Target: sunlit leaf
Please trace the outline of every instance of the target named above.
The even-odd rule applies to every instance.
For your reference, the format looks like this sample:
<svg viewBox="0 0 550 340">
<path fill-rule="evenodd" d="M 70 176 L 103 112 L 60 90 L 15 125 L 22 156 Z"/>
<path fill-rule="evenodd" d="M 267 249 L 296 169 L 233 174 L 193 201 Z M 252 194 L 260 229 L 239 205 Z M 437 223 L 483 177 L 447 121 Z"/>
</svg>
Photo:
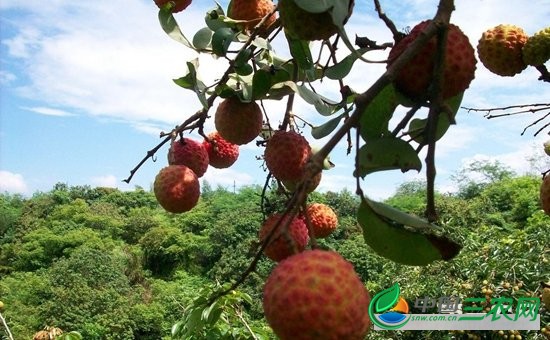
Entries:
<svg viewBox="0 0 550 340">
<path fill-rule="evenodd" d="M 171 11 L 163 8 L 159 9 L 158 17 L 159 21 L 162 28 L 168 36 L 177 41 L 192 49 L 194 48 L 192 44 L 189 41 L 184 35 L 180 29 Z"/>
<path fill-rule="evenodd" d="M 398 169 L 404 172 L 411 170 L 415 170 L 420 171 L 422 164 L 416 152 L 412 146 L 406 142 L 398 138 L 388 137 L 384 137 L 370 141 L 361 147 L 359 151 L 359 162 L 356 175 L 363 177 L 370 173 L 386 170 Z"/>
<path fill-rule="evenodd" d="M 194 35 L 193 40 L 193 44 L 197 50 L 202 50 L 207 48 L 210 44 L 213 32 L 207 27 L 205 27 L 201 29 Z"/>
</svg>

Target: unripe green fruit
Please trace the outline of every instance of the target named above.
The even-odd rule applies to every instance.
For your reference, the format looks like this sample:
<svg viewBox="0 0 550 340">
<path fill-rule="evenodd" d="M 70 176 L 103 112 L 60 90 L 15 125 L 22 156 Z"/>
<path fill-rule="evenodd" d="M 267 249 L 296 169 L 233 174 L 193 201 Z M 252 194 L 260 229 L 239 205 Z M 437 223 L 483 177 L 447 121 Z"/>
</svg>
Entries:
<svg viewBox="0 0 550 340">
<path fill-rule="evenodd" d="M 522 50 L 523 58 L 524 62 L 528 65 L 537 66 L 542 65 L 547 62 L 550 58 L 550 27 L 547 27 L 528 38 Z"/>
</svg>

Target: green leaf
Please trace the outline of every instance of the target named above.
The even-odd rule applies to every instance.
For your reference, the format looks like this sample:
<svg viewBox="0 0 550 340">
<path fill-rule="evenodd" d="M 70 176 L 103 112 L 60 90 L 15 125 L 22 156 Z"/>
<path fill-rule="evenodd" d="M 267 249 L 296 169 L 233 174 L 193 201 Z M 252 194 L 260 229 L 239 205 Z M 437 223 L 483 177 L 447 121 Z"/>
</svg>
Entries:
<svg viewBox="0 0 550 340">
<path fill-rule="evenodd" d="M 319 126 L 316 126 L 312 127 L 311 134 L 313 138 L 318 139 L 325 137 L 334 131 L 344 116 L 344 114 L 341 114 Z"/>
<path fill-rule="evenodd" d="M 252 74 L 253 70 L 252 66 L 248 63 L 248 62 L 252 55 L 252 51 L 249 49 L 243 49 L 245 50 L 241 50 L 235 58 L 234 64 L 234 68 L 237 73 L 238 74 L 244 76 Z"/>
<path fill-rule="evenodd" d="M 333 0 L 334 5 L 330 11 L 332 18 L 333 24 L 342 29 L 350 14 L 350 8 L 353 4 L 353 0 Z"/>
<path fill-rule="evenodd" d="M 158 17 L 159 21 L 162 28 L 169 37 L 175 40 L 192 49 L 194 49 L 193 45 L 189 41 L 183 34 L 178 25 L 171 11 L 163 8 L 159 9 Z"/>
<path fill-rule="evenodd" d="M 373 208 L 373 201 L 363 196 L 357 215 L 358 222 L 362 229 L 365 242 L 378 254 L 392 261 L 406 265 L 423 266 L 438 260 L 449 260 L 456 256 L 460 250 L 461 246 L 448 238 L 428 233 L 423 233 L 416 229 L 407 228 L 395 220 L 401 220 L 403 216 L 397 216 L 392 212 L 387 212 L 384 216 Z M 426 222 L 417 217 L 410 215 L 411 219 L 420 220 L 412 224 L 426 224 Z M 433 225 L 429 225 L 432 231 L 438 228 Z"/>
<path fill-rule="evenodd" d="M 294 0 L 297 6 L 306 11 L 312 13 L 320 13 L 325 12 L 329 10 L 334 6 L 335 0 L 318 0 L 314 1 L 308 0 Z M 335 1 L 338 2 L 338 0 Z"/>
<path fill-rule="evenodd" d="M 452 123 L 453 125 L 456 114 L 458 111 L 463 97 L 463 93 L 449 99 L 445 102 L 448 107 L 451 111 L 450 113 L 444 112 L 439 114 L 439 116 L 437 120 L 437 124 L 435 132 L 435 141 L 439 140 L 448 130 Z M 428 118 L 421 119 L 417 118 L 412 120 L 409 124 L 409 128 L 407 132 L 413 139 L 416 143 L 423 144 L 424 142 L 424 131 L 426 127 L 428 122 Z"/>
<path fill-rule="evenodd" d="M 215 54 L 219 56 L 225 56 L 230 45 L 234 40 L 236 33 L 231 28 L 225 27 L 221 27 L 214 32 L 212 39 L 212 49 Z"/>
<path fill-rule="evenodd" d="M 403 172 L 410 170 L 415 170 L 420 171 L 422 164 L 416 152 L 412 146 L 406 142 L 398 138 L 390 137 L 384 137 L 370 141 L 360 148 L 359 153 L 359 163 L 355 175 L 363 177 L 373 172 L 386 170 L 399 169 Z"/>
<path fill-rule="evenodd" d="M 336 64 L 331 66 L 326 69 L 325 75 L 330 79 L 337 80 L 342 79 L 348 75 L 358 57 L 368 51 L 369 49 L 366 48 L 357 50 L 357 53 L 352 53 Z"/>
<path fill-rule="evenodd" d="M 307 79 L 312 81 L 315 77 L 314 70 L 314 63 L 309 46 L 309 42 L 302 40 L 294 38 L 286 34 L 290 52 L 293 58 L 299 69 L 303 70 L 306 74 Z"/>
<path fill-rule="evenodd" d="M 254 73 L 252 84 L 252 97 L 256 100 L 262 97 L 267 94 L 272 85 L 272 77 L 271 72 L 261 69 Z"/>
<path fill-rule="evenodd" d="M 385 87 L 371 102 L 364 110 L 360 118 L 360 133 L 363 139 L 367 142 L 372 139 L 376 139 L 388 134 L 388 130 L 389 122 L 392 117 L 394 112 L 398 105 L 394 88 L 391 84 Z"/>
<path fill-rule="evenodd" d="M 397 302 L 399 298 L 400 292 L 399 286 L 396 282 L 395 284 L 388 288 L 382 291 L 376 295 L 375 308 L 375 313 L 382 313 L 392 308 Z"/>
<path fill-rule="evenodd" d="M 211 10 L 206 13 L 205 20 L 206 25 L 210 28 L 211 31 L 215 31 L 223 27 L 231 27 L 225 21 L 226 17 L 222 7 L 218 4 L 217 4 L 216 8 Z"/>
<path fill-rule="evenodd" d="M 303 99 L 308 103 L 315 106 L 316 110 L 322 115 L 327 116 L 333 114 L 336 108 L 338 103 L 331 100 L 316 93 L 304 86 L 298 85 L 292 81 L 287 81 L 279 83 L 272 86 L 270 93 L 274 90 L 281 89 L 285 87 L 289 87 Z"/>
<path fill-rule="evenodd" d="M 173 80 L 176 84 L 184 88 L 192 90 L 196 93 L 200 101 L 204 108 L 208 106 L 205 93 L 206 86 L 197 76 L 196 70 L 199 65 L 198 58 L 186 63 L 188 68 L 188 73 L 184 76 Z"/>
<path fill-rule="evenodd" d="M 198 50 L 202 50 L 207 48 L 210 44 L 212 38 L 213 32 L 207 27 L 205 27 L 201 29 L 194 35 L 193 39 L 193 43 L 194 47 Z"/>
</svg>

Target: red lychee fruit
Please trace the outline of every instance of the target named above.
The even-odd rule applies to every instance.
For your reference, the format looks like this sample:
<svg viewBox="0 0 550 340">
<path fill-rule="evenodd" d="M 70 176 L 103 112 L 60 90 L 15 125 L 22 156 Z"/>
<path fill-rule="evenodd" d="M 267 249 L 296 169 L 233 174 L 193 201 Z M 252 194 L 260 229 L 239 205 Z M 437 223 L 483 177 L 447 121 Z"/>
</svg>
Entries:
<svg viewBox="0 0 550 340">
<path fill-rule="evenodd" d="M 289 219 L 287 215 L 279 225 L 270 239 L 269 243 L 264 250 L 264 254 L 271 259 L 277 262 L 294 254 L 304 250 L 309 240 L 308 229 L 304 222 L 301 218 L 294 217 L 285 232 L 284 226 Z M 263 224 L 259 232 L 259 238 L 262 243 L 265 241 L 282 216 L 282 214 L 276 213 L 267 218 Z"/>
<path fill-rule="evenodd" d="M 170 1 L 174 3 L 174 6 L 172 10 L 172 13 L 177 13 L 182 11 L 188 7 L 191 4 L 192 0 L 154 0 L 154 1 L 159 8 L 162 8 L 166 3 L 170 2 Z"/>
<path fill-rule="evenodd" d="M 522 28 L 512 25 L 505 25 L 501 24 L 484 32 L 478 43 L 477 49 L 480 60 L 487 69 L 496 74 L 502 76 L 513 76 L 523 71 L 527 66 L 524 61 L 522 55 L 522 51 L 523 47 L 528 40 L 528 36 Z"/>
<path fill-rule="evenodd" d="M 544 211 L 547 215 L 550 215 L 550 174 L 546 174 L 544 177 L 542 184 L 541 182 L 540 193 L 540 197 L 541 205 Z"/>
<path fill-rule="evenodd" d="M 220 169 L 230 167 L 238 159 L 239 153 L 239 146 L 235 144 L 228 142 L 216 131 L 209 134 L 208 137 L 211 141 L 205 140 L 203 142 L 203 146 L 207 151 L 209 159 L 209 163 L 212 167 Z"/>
<path fill-rule="evenodd" d="M 335 251 L 309 250 L 292 256 L 282 261 L 277 265 L 268 278 L 264 287 L 263 298 L 263 306 L 265 317 L 277 336 L 283 340 L 291 339 L 295 340 L 308 339 L 314 340 L 332 339 L 363 340 L 369 329 L 370 321 L 368 310 L 370 299 L 370 295 L 351 264 Z"/>
<path fill-rule="evenodd" d="M 323 238 L 327 237 L 337 228 L 338 222 L 338 218 L 336 214 L 332 208 L 325 204 L 319 203 L 311 203 L 306 208 L 306 213 L 309 219 L 314 234 L 316 238 Z"/>
<path fill-rule="evenodd" d="M 268 141 L 264 153 L 264 157 L 267 167 L 274 177 L 281 181 L 292 181 L 296 182 L 302 179 L 305 167 L 312 154 L 310 145 L 303 136 L 293 131 L 276 131 Z"/>
<path fill-rule="evenodd" d="M 170 165 L 160 170 L 154 181 L 154 190 L 155 196 L 160 205 L 168 212 L 176 213 L 180 213 L 188 211 L 195 207 L 198 202 L 200 194 L 200 187 L 198 179 L 195 173 L 189 167 L 182 165 Z"/>
<path fill-rule="evenodd" d="M 185 165 L 195 172 L 195 173 L 199 178 L 203 176 L 208 167 L 209 159 L 208 153 L 203 144 L 195 140 L 187 138 L 183 138 L 173 142 L 168 152 L 168 161 L 169 165 Z"/>
<path fill-rule="evenodd" d="M 269 13 L 273 13 L 266 21 L 264 25 L 264 31 L 275 22 L 277 16 L 273 12 L 275 6 L 272 0 L 232 0 L 230 9 L 229 10 L 229 16 L 233 19 L 247 21 L 241 24 L 244 31 L 252 31 L 257 24 Z"/>
<path fill-rule="evenodd" d="M 234 96 L 226 99 L 219 104 L 215 114 L 215 126 L 221 136 L 226 140 L 231 143 L 239 145 L 247 144 L 256 138 L 260 133 L 262 129 L 262 121 L 263 117 L 262 112 L 259 106 L 256 102 L 245 103 L 240 101 L 238 97 Z"/>
<path fill-rule="evenodd" d="M 450 24 L 448 30 L 445 52 L 445 62 L 441 93 L 443 100 L 458 95 L 468 88 L 475 76 L 476 62 L 474 50 L 467 37 L 457 26 Z M 398 73 L 394 83 L 397 90 L 412 100 L 426 100 L 428 96 L 428 90 L 432 82 L 437 51 L 437 40 L 434 36 Z M 388 68 L 421 33 L 432 20 L 428 20 L 420 23 L 413 28 L 409 34 L 395 45 L 389 53 L 388 62 Z"/>
</svg>

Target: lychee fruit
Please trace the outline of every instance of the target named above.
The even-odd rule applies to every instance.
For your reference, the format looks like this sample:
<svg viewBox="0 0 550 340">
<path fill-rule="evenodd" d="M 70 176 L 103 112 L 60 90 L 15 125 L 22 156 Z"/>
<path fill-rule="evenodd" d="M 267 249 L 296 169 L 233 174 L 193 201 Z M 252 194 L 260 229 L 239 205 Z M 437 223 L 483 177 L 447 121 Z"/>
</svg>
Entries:
<svg viewBox="0 0 550 340">
<path fill-rule="evenodd" d="M 165 4 L 169 2 L 173 2 L 174 3 L 174 7 L 172 9 L 172 13 L 177 13 L 182 11 L 188 7 L 191 4 L 192 0 L 154 0 L 156 4 L 159 8 L 162 8 Z"/>
<path fill-rule="evenodd" d="M 226 140 L 231 143 L 239 145 L 247 144 L 256 138 L 260 133 L 262 129 L 262 123 L 263 117 L 262 112 L 258 104 L 254 101 L 249 103 L 241 102 L 237 96 L 233 96 L 222 101 L 219 105 L 215 114 L 215 126 L 221 136 Z"/>
<path fill-rule="evenodd" d="M 239 154 L 239 146 L 235 144 L 227 142 L 217 131 L 211 133 L 207 136 L 210 140 L 210 143 L 206 138 L 203 142 L 203 145 L 207 152 L 208 153 L 209 163 L 212 167 L 220 169 L 227 168 L 234 164 L 238 158 Z"/>
<path fill-rule="evenodd" d="M 441 94 L 442 98 L 446 99 L 458 95 L 468 88 L 475 76 L 476 62 L 474 50 L 467 37 L 457 25 L 449 24 L 445 52 L 445 56 Z M 437 56 L 437 38 L 433 37 L 398 73 L 394 82 L 396 89 L 410 99 L 417 100 L 427 100 L 428 92 L 433 79 L 435 61 Z M 391 66 L 394 62 L 421 33 L 432 20 L 427 20 L 416 25 L 407 36 L 398 42 L 390 51 L 387 66 Z"/>
<path fill-rule="evenodd" d="M 156 198 L 159 203 L 166 211 L 174 213 L 180 213 L 188 211 L 195 207 L 198 202 L 200 194 L 200 187 L 198 179 L 195 173 L 189 167 L 182 165 L 170 165 L 160 170 L 154 181 L 154 193 Z"/>
<path fill-rule="evenodd" d="M 317 13 L 311 13 L 303 9 L 296 4 L 294 0 L 279 0 L 278 5 L 279 15 L 283 26 L 287 34 L 298 39 L 311 41 L 314 40 L 324 40 L 329 38 L 338 32 L 338 28 L 333 22 L 332 16 L 328 11 Z M 352 13 L 353 10 L 354 0 L 349 0 L 349 13 L 342 24 L 343 26 Z"/>
<path fill-rule="evenodd" d="M 310 250 L 292 256 L 280 262 L 270 274 L 265 284 L 263 294 L 263 308 L 266 319 L 277 336 L 282 340 L 331 339 L 363 340 L 371 325 L 368 311 L 371 296 L 354 270 L 353 266 L 340 255 L 334 251 Z"/>
<path fill-rule="evenodd" d="M 246 21 L 241 24 L 244 31 L 252 31 L 257 24 L 269 13 L 273 13 L 266 21 L 264 25 L 264 31 L 275 22 L 276 16 L 273 12 L 275 6 L 272 0 L 232 0 L 228 13 L 232 19 Z"/>
<path fill-rule="evenodd" d="M 271 237 L 269 243 L 264 250 L 264 254 L 271 259 L 278 262 L 294 254 L 304 250 L 309 240 L 308 229 L 304 222 L 301 218 L 295 217 L 291 220 L 287 229 L 283 229 L 290 217 L 286 216 L 278 225 L 277 224 L 283 215 L 279 213 L 275 213 L 267 218 L 263 224 L 259 232 L 259 240 L 263 243 L 277 225 L 277 228 Z"/>
<path fill-rule="evenodd" d="M 195 173 L 199 178 L 203 176 L 208 167 L 209 161 L 208 153 L 203 144 L 195 140 L 188 138 L 182 138 L 173 142 L 168 152 L 168 161 L 169 165 L 185 165 L 195 172 Z"/>
<path fill-rule="evenodd" d="M 309 193 L 313 192 L 318 186 L 319 185 L 322 178 L 322 171 L 315 175 L 314 177 L 307 181 L 306 186 L 306 192 Z M 282 181 L 282 183 L 287 190 L 291 192 L 295 192 L 298 187 L 299 181 L 292 181 L 288 180 L 286 181 Z"/>
<path fill-rule="evenodd" d="M 544 149 L 544 151 L 549 157 L 550 155 L 550 140 L 546 141 L 543 145 Z"/>
<path fill-rule="evenodd" d="M 523 60 L 522 53 L 522 49 L 526 42 L 528 37 L 522 28 L 512 25 L 506 25 L 502 24 L 485 31 L 482 35 L 478 43 L 477 49 L 480 60 L 489 71 L 501 76 L 513 76 L 523 71 L 527 66 Z"/>
<path fill-rule="evenodd" d="M 264 157 L 267 167 L 274 177 L 281 181 L 292 181 L 297 182 L 302 179 L 306 165 L 312 153 L 310 145 L 303 136 L 293 131 L 276 131 L 268 141 L 264 153 Z"/>
<path fill-rule="evenodd" d="M 536 33 L 532 36 L 528 38 L 524 45 L 522 50 L 523 60 L 527 65 L 537 66 L 545 64 L 550 58 L 550 27 L 546 27 L 548 28 L 543 29 Z"/>
<path fill-rule="evenodd" d="M 307 206 L 305 213 L 310 221 L 313 232 L 316 238 L 323 238 L 327 237 L 337 228 L 338 224 L 338 218 L 336 214 L 332 208 L 325 204 L 319 203 L 312 203 Z"/>
<path fill-rule="evenodd" d="M 543 179 L 543 181 L 540 188 L 540 197 L 541 205 L 544 211 L 547 215 L 550 215 L 550 174 L 546 174 Z"/>
</svg>

